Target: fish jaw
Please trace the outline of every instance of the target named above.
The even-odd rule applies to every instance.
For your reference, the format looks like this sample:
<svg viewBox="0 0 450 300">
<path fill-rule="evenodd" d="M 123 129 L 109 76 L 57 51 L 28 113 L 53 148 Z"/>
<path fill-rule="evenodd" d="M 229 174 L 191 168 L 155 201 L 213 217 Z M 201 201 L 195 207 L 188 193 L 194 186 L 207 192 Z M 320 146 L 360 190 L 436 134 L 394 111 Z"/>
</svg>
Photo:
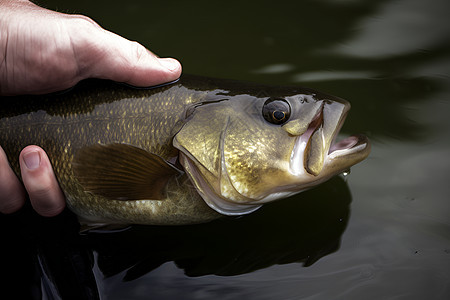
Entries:
<svg viewBox="0 0 450 300">
<path fill-rule="evenodd" d="M 235 216 L 248 214 L 258 210 L 261 206 L 261 204 L 257 205 L 253 204 L 238 203 L 232 202 L 223 197 L 216 191 L 219 188 L 214 189 L 210 182 L 216 182 L 216 179 L 212 179 L 214 176 L 200 164 L 195 158 L 180 151 L 179 157 L 180 161 L 189 177 L 200 195 L 208 206 L 220 214 L 230 216 Z M 209 176 L 209 180 L 205 179 Z"/>
<path fill-rule="evenodd" d="M 337 136 L 345 121 L 347 114 L 350 109 L 350 103 L 325 102 L 304 133 L 297 138 L 291 153 L 289 168 L 289 172 L 300 181 L 304 182 L 309 181 L 314 182 L 314 185 L 347 170 L 352 166 L 365 159 L 370 154 L 370 141 L 363 135 L 356 135 L 350 136 L 336 143 Z"/>
<path fill-rule="evenodd" d="M 351 106 L 347 101 L 325 95 L 308 95 L 300 94 L 286 97 L 285 101 L 289 103 L 291 112 L 289 121 L 282 125 L 270 123 L 261 113 L 268 98 L 259 98 L 240 94 L 227 100 L 197 107 L 173 140 L 173 146 L 180 151 L 180 162 L 198 192 L 210 208 L 224 215 L 240 215 L 249 213 L 259 208 L 262 204 L 284 198 L 308 189 L 325 181 L 365 158 L 369 153 L 370 147 L 366 138 L 352 137 L 338 143 L 333 143 Z"/>
</svg>

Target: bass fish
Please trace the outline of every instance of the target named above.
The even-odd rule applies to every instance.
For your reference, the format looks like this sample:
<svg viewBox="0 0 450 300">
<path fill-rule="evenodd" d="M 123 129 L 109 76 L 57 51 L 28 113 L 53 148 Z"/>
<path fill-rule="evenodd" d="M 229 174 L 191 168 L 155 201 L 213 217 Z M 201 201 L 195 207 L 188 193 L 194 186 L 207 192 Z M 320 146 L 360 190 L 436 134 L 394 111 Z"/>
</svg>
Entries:
<svg viewBox="0 0 450 300">
<path fill-rule="evenodd" d="M 266 203 L 298 193 L 321 183 L 366 158 L 370 151 L 369 140 L 363 135 L 350 136 L 336 143 L 335 139 L 351 106 L 343 99 L 305 88 L 270 86 L 226 80 L 183 75 L 178 81 L 152 88 L 140 89 L 102 80 L 88 80 L 80 83 L 70 91 L 42 96 L 4 97 L 0 99 L 0 144 L 5 151 L 14 171 L 20 177 L 18 155 L 25 146 L 32 144 L 39 145 L 47 152 L 70 209 L 77 215 L 82 224 L 131 224 L 176 225 L 207 222 L 223 215 L 235 216 L 251 213 Z"/>
</svg>

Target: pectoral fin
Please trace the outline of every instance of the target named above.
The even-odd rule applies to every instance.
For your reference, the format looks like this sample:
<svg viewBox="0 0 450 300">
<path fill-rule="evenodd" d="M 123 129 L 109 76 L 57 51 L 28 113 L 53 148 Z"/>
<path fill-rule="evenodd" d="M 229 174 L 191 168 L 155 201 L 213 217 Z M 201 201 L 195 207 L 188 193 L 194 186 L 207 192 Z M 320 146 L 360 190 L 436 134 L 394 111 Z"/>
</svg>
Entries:
<svg viewBox="0 0 450 300">
<path fill-rule="evenodd" d="M 161 200 L 165 198 L 165 188 L 167 183 L 170 178 L 181 173 L 179 170 L 159 156 L 134 146 L 116 143 L 116 144 L 103 145 L 99 144 L 83 148 L 76 154 L 73 164 L 73 168 L 75 176 L 87 192 L 99 195 L 112 200 Z"/>
</svg>

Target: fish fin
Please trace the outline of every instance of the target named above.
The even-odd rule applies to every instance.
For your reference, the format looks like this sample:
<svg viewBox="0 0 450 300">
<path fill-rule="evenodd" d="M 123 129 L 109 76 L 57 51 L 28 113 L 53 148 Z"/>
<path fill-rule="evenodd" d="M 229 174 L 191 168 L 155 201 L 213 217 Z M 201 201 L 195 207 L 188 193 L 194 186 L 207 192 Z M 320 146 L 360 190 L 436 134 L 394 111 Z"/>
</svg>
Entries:
<svg viewBox="0 0 450 300">
<path fill-rule="evenodd" d="M 73 167 L 74 174 L 85 190 L 94 194 L 99 195 L 111 200 L 161 200 L 165 198 L 165 188 L 169 179 L 181 173 L 182 172 L 159 156 L 137 147 L 125 144 L 114 143 L 105 145 L 101 144 L 90 146 L 80 149 L 74 158 Z"/>
</svg>

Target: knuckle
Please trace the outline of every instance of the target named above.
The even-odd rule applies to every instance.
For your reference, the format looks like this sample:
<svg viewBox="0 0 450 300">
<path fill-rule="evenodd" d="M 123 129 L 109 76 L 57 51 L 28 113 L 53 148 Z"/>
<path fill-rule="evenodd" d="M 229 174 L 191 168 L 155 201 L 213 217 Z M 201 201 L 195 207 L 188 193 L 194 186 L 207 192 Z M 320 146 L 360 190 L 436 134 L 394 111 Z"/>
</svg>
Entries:
<svg viewBox="0 0 450 300">
<path fill-rule="evenodd" d="M 82 15 L 77 14 L 75 15 L 69 15 L 69 17 L 76 25 L 81 26 L 83 27 L 81 28 L 87 27 L 91 27 L 100 28 L 100 26 L 94 20 L 89 17 Z"/>
<path fill-rule="evenodd" d="M 51 197 L 55 188 L 56 188 L 54 182 L 53 184 L 53 180 L 46 175 L 43 175 L 38 178 L 34 180 L 31 184 L 27 184 L 26 187 L 28 193 L 30 197 L 30 198 L 34 198 L 45 199 Z"/>
<path fill-rule="evenodd" d="M 146 53 L 146 50 L 142 45 L 135 41 L 132 41 L 132 47 L 134 47 L 134 52 L 135 50 L 136 55 L 138 58 L 142 58 Z"/>
<path fill-rule="evenodd" d="M 56 215 L 61 212 L 64 207 L 64 198 L 60 189 L 56 181 L 50 178 L 45 179 L 47 180 L 43 180 L 39 183 L 27 189 L 32 205 L 37 212 L 41 215 L 46 216 L 52 216 Z"/>
<path fill-rule="evenodd" d="M 52 169 L 50 163 L 46 160 L 46 156 L 43 156 L 43 160 L 41 163 L 41 167 L 35 170 L 26 172 L 22 172 L 22 176 L 26 191 L 33 207 L 40 215 L 47 216 L 53 216 L 61 212 L 65 205 L 64 195 L 60 188 Z"/>
<path fill-rule="evenodd" d="M 135 59 L 133 62 L 134 67 L 137 68 L 141 63 L 143 61 L 146 59 L 147 59 L 148 54 L 148 50 L 143 46 L 139 43 L 135 41 L 132 41 L 130 45 L 131 47 L 131 54 L 132 52 L 133 56 Z"/>
</svg>

